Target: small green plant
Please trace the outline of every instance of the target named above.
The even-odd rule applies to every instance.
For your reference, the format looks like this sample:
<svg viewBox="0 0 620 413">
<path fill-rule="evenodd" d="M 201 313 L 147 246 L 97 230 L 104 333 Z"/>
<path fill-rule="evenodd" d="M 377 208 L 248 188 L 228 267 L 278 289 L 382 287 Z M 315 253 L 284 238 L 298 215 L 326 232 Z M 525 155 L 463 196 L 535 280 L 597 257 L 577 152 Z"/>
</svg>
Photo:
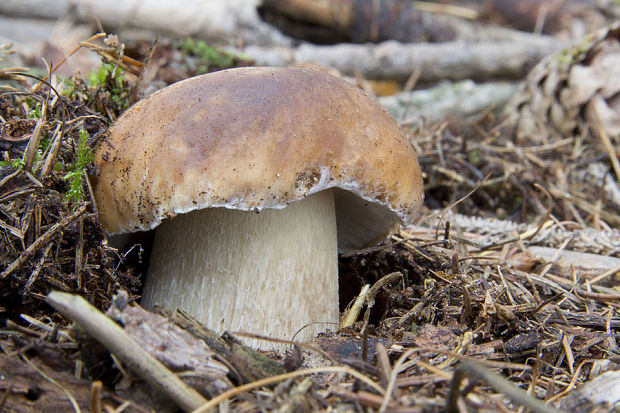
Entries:
<svg viewBox="0 0 620 413">
<path fill-rule="evenodd" d="M 95 88 L 102 88 L 110 92 L 111 99 L 117 106 L 125 108 L 129 107 L 129 102 L 127 98 L 127 89 L 125 86 L 125 81 L 122 68 L 110 64 L 102 64 L 97 71 L 90 70 L 89 75 L 89 86 Z M 71 82 L 71 87 L 76 88 Z"/>
<path fill-rule="evenodd" d="M 23 156 L 15 159 L 4 160 L 6 161 L 0 161 L 0 166 L 6 167 L 9 166 L 14 169 L 19 169 L 23 168 L 25 164 L 25 160 Z M 39 142 L 39 146 L 36 153 L 34 163 L 35 165 L 39 162 L 42 157 L 44 152 L 47 148 L 49 144 L 49 139 L 47 136 L 43 136 Z"/>
<path fill-rule="evenodd" d="M 17 159 L 13 159 L 2 161 L 0 161 L 0 166 L 10 166 L 11 168 L 18 169 L 22 168 L 24 166 L 25 162 L 23 158 L 15 158 Z"/>
<path fill-rule="evenodd" d="M 88 79 L 89 86 L 94 87 L 101 87 L 105 85 L 107 80 L 112 74 L 114 67 L 109 64 L 102 64 L 97 71 L 90 69 Z M 122 74 L 119 73 L 119 76 L 117 76 L 117 81 L 122 81 Z"/>
<path fill-rule="evenodd" d="M 38 119 L 42 116 L 41 111 L 41 103 L 37 102 L 34 107 L 34 108 L 29 111 L 27 115 L 28 118 L 31 119 Z"/>
<path fill-rule="evenodd" d="M 63 81 L 63 85 L 62 94 L 65 96 L 70 97 L 76 92 L 77 88 L 75 82 L 70 78 L 64 78 Z"/>
<path fill-rule="evenodd" d="M 468 154 L 470 162 L 475 166 L 476 166 L 480 165 L 481 159 L 481 158 L 480 154 L 478 150 L 473 150 Z"/>
<path fill-rule="evenodd" d="M 69 189 L 65 196 L 66 201 L 74 208 L 82 201 L 84 200 L 83 173 L 84 169 L 93 158 L 92 150 L 87 145 L 89 135 L 87 131 L 83 129 L 80 129 L 79 134 L 79 138 L 75 161 L 68 167 L 68 172 L 65 174 L 64 179 L 69 182 Z"/>
<path fill-rule="evenodd" d="M 216 47 L 210 46 L 203 41 L 195 41 L 189 37 L 180 44 L 180 49 L 185 53 L 191 56 L 195 56 L 200 60 L 201 64 L 198 68 L 198 72 L 206 73 L 211 68 L 225 69 L 234 65 L 237 60 L 244 60 L 244 58 Z"/>
</svg>

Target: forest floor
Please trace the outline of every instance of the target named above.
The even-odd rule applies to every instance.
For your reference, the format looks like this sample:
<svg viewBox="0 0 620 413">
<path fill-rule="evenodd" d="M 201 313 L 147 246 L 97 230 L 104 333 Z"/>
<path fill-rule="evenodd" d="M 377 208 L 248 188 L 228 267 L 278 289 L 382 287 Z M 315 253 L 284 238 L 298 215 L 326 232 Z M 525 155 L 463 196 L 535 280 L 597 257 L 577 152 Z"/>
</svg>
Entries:
<svg viewBox="0 0 620 413">
<path fill-rule="evenodd" d="M 321 69 L 342 77 L 374 95 L 392 111 L 415 150 L 424 175 L 425 205 L 417 222 L 401 228 L 379 246 L 339 256 L 341 313 L 354 321 L 311 342 L 294 344 L 284 353 L 258 353 L 241 345 L 231 333 L 218 338 L 181 310 L 144 311 L 138 305 L 149 252 L 149 241 L 120 250 L 112 247 L 98 220 L 92 193 L 92 150 L 105 136 L 110 125 L 139 98 L 176 81 L 210 71 L 257 64 L 256 57 L 231 48 L 213 47 L 202 41 L 163 36 L 156 41 L 99 34 L 73 46 L 98 62 L 87 77 L 53 68 L 8 66 L 20 45 L 2 47 L 0 58 L 0 207 L 0 411 L 192 411 L 186 387 L 176 400 L 166 379 L 143 371 L 124 343 L 111 352 L 109 342 L 126 343 L 112 329 L 107 342 L 88 332 L 107 328 L 98 311 L 107 312 L 141 348 L 179 376 L 209 402 L 198 411 L 388 411 L 392 412 L 479 411 L 610 411 L 619 399 L 618 359 L 620 248 L 619 83 L 620 29 L 615 23 L 543 60 L 527 77 L 494 79 L 493 91 L 508 90 L 472 111 L 453 104 L 436 118 L 420 115 L 413 102 L 429 105 L 452 98 L 459 104 L 478 93 L 482 84 L 466 83 L 435 84 L 414 70 L 408 79 L 373 78 L 364 73 L 348 73 L 321 64 Z M 81 324 L 55 310 L 60 305 L 93 316 Z M 87 301 L 65 301 L 77 294 Z M 209 346 L 202 354 L 196 340 Z M 54 291 L 72 295 L 49 296 Z"/>
</svg>

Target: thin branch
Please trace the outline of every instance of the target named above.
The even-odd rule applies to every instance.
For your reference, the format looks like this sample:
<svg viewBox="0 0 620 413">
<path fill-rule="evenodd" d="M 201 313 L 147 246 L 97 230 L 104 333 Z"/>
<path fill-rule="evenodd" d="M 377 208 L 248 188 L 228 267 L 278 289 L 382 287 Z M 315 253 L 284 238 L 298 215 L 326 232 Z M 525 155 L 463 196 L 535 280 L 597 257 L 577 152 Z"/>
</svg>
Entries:
<svg viewBox="0 0 620 413">
<path fill-rule="evenodd" d="M 47 302 L 64 316 L 76 322 L 90 335 L 97 340 L 143 379 L 154 387 L 163 392 L 174 401 L 185 411 L 191 411 L 198 408 L 207 402 L 197 391 L 185 384 L 182 380 L 149 354 L 122 329 L 119 325 L 89 304 L 86 300 L 80 296 L 54 291 L 47 296 Z"/>
</svg>

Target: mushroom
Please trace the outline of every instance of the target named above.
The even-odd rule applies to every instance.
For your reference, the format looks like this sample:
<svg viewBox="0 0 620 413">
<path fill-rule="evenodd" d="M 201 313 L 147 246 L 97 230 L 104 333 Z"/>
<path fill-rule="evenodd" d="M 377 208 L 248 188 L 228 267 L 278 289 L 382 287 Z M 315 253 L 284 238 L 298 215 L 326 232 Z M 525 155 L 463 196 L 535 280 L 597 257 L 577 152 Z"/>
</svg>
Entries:
<svg viewBox="0 0 620 413">
<path fill-rule="evenodd" d="M 421 173 L 414 151 L 392 117 L 364 92 L 345 81 L 317 70 L 286 68 L 237 68 L 199 76 L 173 84 L 138 102 L 117 120 L 105 141 L 95 149 L 95 165 L 99 171 L 94 192 L 102 225 L 110 235 L 157 228 L 141 304 L 150 309 L 156 302 L 168 307 L 184 309 L 214 331 L 243 330 L 278 338 L 291 339 L 298 330 L 303 329 L 297 339 L 308 339 L 339 322 L 337 252 L 350 251 L 376 244 L 387 237 L 399 224 L 410 222 L 419 212 L 423 198 Z"/>
</svg>

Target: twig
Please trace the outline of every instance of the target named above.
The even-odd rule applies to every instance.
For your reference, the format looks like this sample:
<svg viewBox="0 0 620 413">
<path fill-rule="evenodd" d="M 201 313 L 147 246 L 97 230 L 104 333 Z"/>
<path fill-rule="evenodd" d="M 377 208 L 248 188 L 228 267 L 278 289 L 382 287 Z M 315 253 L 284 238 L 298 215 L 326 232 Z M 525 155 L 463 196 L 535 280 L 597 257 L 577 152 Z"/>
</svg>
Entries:
<svg viewBox="0 0 620 413">
<path fill-rule="evenodd" d="M 583 366 L 587 363 L 591 363 L 593 360 L 582 360 L 575 371 L 572 375 L 571 380 L 569 384 L 563 391 L 558 393 L 551 397 L 548 401 L 551 402 L 561 398 L 568 395 L 574 388 L 579 377 L 579 374 Z"/>
<path fill-rule="evenodd" d="M 500 265 L 497 265 L 497 270 L 501 280 L 502 284 L 503 284 L 506 291 L 506 294 L 512 306 L 516 305 L 515 304 L 515 301 L 512 296 L 510 289 L 502 271 Z"/>
<path fill-rule="evenodd" d="M 275 338 L 263 335 L 242 331 L 227 331 L 227 333 L 232 335 L 236 337 L 237 336 L 255 339 L 262 340 L 274 343 L 284 344 L 292 346 L 297 346 L 305 350 L 315 352 L 319 354 L 334 364 L 339 362 L 336 360 L 326 352 L 316 346 L 304 342 Z M 329 324 L 334 324 L 330 322 Z"/>
<path fill-rule="evenodd" d="M 555 196 L 564 199 L 573 203 L 578 207 L 588 213 L 593 215 L 599 213 L 601 218 L 610 224 L 616 225 L 620 225 L 620 216 L 608 210 L 599 211 L 596 206 L 584 199 L 571 193 L 567 192 L 555 187 L 550 187 L 550 192 Z"/>
<path fill-rule="evenodd" d="M 93 382 L 91 386 L 90 401 L 90 408 L 92 413 L 101 413 L 102 411 L 101 399 L 102 387 L 102 382 L 98 380 Z"/>
<path fill-rule="evenodd" d="M 613 268 L 591 279 L 590 282 L 592 284 L 596 283 L 605 279 L 619 272 L 620 272 L 620 265 L 619 267 Z"/>
<path fill-rule="evenodd" d="M 392 392 L 395 386 L 395 383 L 398 375 L 401 371 L 403 367 L 403 363 L 413 354 L 416 352 L 416 349 L 410 349 L 400 356 L 398 360 L 395 363 L 390 375 L 383 400 L 379 410 L 380 413 L 384 413 L 388 407 Z"/>
<path fill-rule="evenodd" d="M 547 198 L 548 204 L 545 214 L 544 218 L 541 220 L 540 224 L 533 233 L 527 239 L 531 239 L 540 232 L 540 231 L 548 220 L 552 210 L 553 202 L 552 198 L 549 192 L 543 187 L 537 183 L 534 183 L 534 187 L 543 192 Z"/>
<path fill-rule="evenodd" d="M 384 385 L 389 382 L 392 372 L 392 370 L 387 350 L 383 344 L 379 342 L 376 346 L 376 362 L 379 372 L 380 382 Z"/>
<path fill-rule="evenodd" d="M 75 255 L 74 264 L 74 275 L 76 279 L 76 285 L 78 291 L 82 290 L 82 273 L 85 263 L 83 263 L 84 236 L 84 220 L 82 216 L 77 219 L 78 235 L 77 245 L 74 245 L 74 251 Z"/>
<path fill-rule="evenodd" d="M 63 133 L 61 128 L 63 124 L 59 123 L 56 128 L 53 135 L 51 147 L 46 156 L 40 170 L 38 175 L 40 180 L 43 180 L 50 172 L 52 168 L 53 164 L 57 157 L 60 147 L 60 143 L 62 139 Z"/>
<path fill-rule="evenodd" d="M 347 327 L 352 326 L 357 319 L 365 302 L 365 298 L 370 288 L 370 284 L 365 284 L 361 289 L 359 294 L 353 302 L 348 309 L 346 309 L 342 317 L 339 329 L 342 329 Z"/>
<path fill-rule="evenodd" d="M 46 122 L 46 118 L 47 114 L 49 98 L 49 92 L 46 98 L 43 103 L 41 109 L 41 117 L 37 122 L 31 137 L 26 148 L 23 159 L 24 159 L 24 169 L 28 171 L 31 170 L 34 163 L 41 137 L 42 133 L 43 126 Z"/>
<path fill-rule="evenodd" d="M 1 412 L 8 398 L 9 394 L 11 394 L 13 385 L 13 383 L 14 382 L 10 381 L 4 392 L 0 398 L 0 410 Z"/>
<path fill-rule="evenodd" d="M 468 8 L 444 4 L 440 4 L 426 1 L 414 1 L 415 8 L 419 10 L 437 13 L 449 14 L 455 16 L 467 19 L 475 19 L 479 17 L 479 15 L 477 11 Z"/>
<path fill-rule="evenodd" d="M 399 278 L 403 279 L 402 273 L 398 272 L 394 272 L 384 276 L 376 282 L 369 288 L 362 287 L 362 291 L 360 293 L 353 306 L 346 313 L 342 318 L 340 325 L 340 329 L 351 326 L 357 319 L 363 304 L 366 304 L 367 312 L 366 310 L 365 321 L 369 315 L 368 313 L 374 305 L 375 296 L 382 287 Z"/>
<path fill-rule="evenodd" d="M 421 71 L 420 82 L 430 82 L 442 80 L 508 78 L 520 78 L 532 65 L 543 57 L 562 49 L 566 45 L 548 37 L 528 35 L 530 39 L 494 40 L 463 40 L 440 43 L 415 43 L 403 44 L 395 42 L 385 42 L 378 44 L 341 44 L 330 46 L 303 44 L 295 49 L 275 46 L 260 47 L 251 45 L 240 50 L 228 48 L 230 50 L 243 53 L 261 65 L 272 66 L 283 66 L 312 62 L 322 66 L 332 67 L 343 73 L 353 75 L 358 70 L 365 78 L 406 80 L 411 74 L 412 69 L 419 67 Z"/>
<path fill-rule="evenodd" d="M 0 181 L 0 188 L 10 180 L 20 174 L 21 170 L 22 169 L 17 169 L 12 173 L 6 176 L 1 180 Z"/>
<path fill-rule="evenodd" d="M 477 190 L 481 188 L 484 184 L 490 177 L 491 173 L 488 173 L 484 178 L 477 183 L 473 189 L 472 189 L 465 195 L 450 205 L 442 209 L 441 213 L 439 213 L 443 216 L 445 216 L 446 212 L 453 209 L 453 208 L 473 195 Z"/>
<path fill-rule="evenodd" d="M 417 365 L 426 370 L 427 370 L 436 375 L 444 380 L 450 380 L 453 378 L 453 374 L 444 370 L 441 369 L 422 360 L 418 360 Z"/>
<path fill-rule="evenodd" d="M 82 413 L 77 402 L 70 392 L 64 387 L 52 378 L 47 375 L 36 366 L 24 355 L 20 353 L 20 357 L 34 370 L 51 383 L 59 387 L 64 391 L 72 406 L 75 412 Z"/>
<path fill-rule="evenodd" d="M 67 217 L 60 222 L 58 222 L 51 227 L 42 235 L 38 238 L 25 250 L 21 253 L 19 257 L 10 264 L 0 275 L 0 280 L 5 278 L 22 265 L 44 244 L 50 240 L 59 230 L 68 225 L 69 225 L 86 211 L 87 205 L 83 205 Z"/>
<path fill-rule="evenodd" d="M 570 337 L 565 333 L 562 334 L 561 344 L 564 351 L 565 356 L 566 360 L 566 364 L 568 365 L 571 375 L 575 375 L 574 366 L 574 361 L 575 361 L 572 349 L 571 348 L 573 338 L 572 334 Z"/>
<path fill-rule="evenodd" d="M 53 66 L 48 74 L 45 78 L 43 78 L 42 82 L 38 84 L 33 87 L 33 91 L 38 90 L 42 84 L 43 81 L 47 81 L 51 78 L 51 74 L 58 69 L 61 65 L 65 63 L 69 57 L 70 57 L 83 47 L 83 43 L 81 43 L 77 46 L 67 54 L 64 55 L 55 66 Z M 106 33 L 97 33 L 85 41 L 87 42 L 92 41 L 106 36 Z"/>
<path fill-rule="evenodd" d="M 617 178 L 620 180 L 620 161 L 618 161 L 618 157 L 616 154 L 616 150 L 611 142 L 596 110 L 591 110 L 595 120 L 595 128 L 597 133 L 603 144 L 608 155 Z"/>
<path fill-rule="evenodd" d="M 448 398 L 446 409 L 448 413 L 459 413 L 460 411 L 457 404 L 462 381 L 468 376 L 472 376 L 477 379 L 482 379 L 490 386 L 507 397 L 515 403 L 522 405 L 536 413 L 558 413 L 561 411 L 552 407 L 533 397 L 498 374 L 493 372 L 474 362 L 463 360 L 455 371 Z"/>
<path fill-rule="evenodd" d="M 237 395 L 254 389 L 297 377 L 319 373 L 328 372 L 342 372 L 350 375 L 364 382 L 381 394 L 385 394 L 385 391 L 376 383 L 364 375 L 349 367 L 343 366 L 328 366 L 301 370 L 270 377 L 240 386 L 232 389 L 213 398 L 199 408 L 191 413 L 204 413 L 220 404 L 220 403 Z"/>
<path fill-rule="evenodd" d="M 49 332 L 54 332 L 56 325 L 51 326 L 44 323 L 36 319 L 25 314 L 21 314 L 20 317 L 21 318 L 30 324 L 44 331 Z M 57 331 L 56 334 L 60 336 L 69 341 L 73 340 L 71 336 L 65 331 Z"/>
<path fill-rule="evenodd" d="M 47 297 L 47 302 L 64 316 L 76 322 L 90 335 L 97 340 L 148 383 L 168 396 L 181 408 L 186 411 L 192 411 L 207 402 L 197 391 L 185 384 L 182 380 L 149 354 L 136 342 L 117 324 L 98 310 L 93 307 L 82 297 L 61 292 L 53 291 Z"/>
<path fill-rule="evenodd" d="M 45 249 L 36 265 L 34 269 L 31 273 L 24 287 L 24 294 L 26 294 L 37 279 L 42 269 L 48 254 L 54 244 L 50 242 Z"/>
</svg>

